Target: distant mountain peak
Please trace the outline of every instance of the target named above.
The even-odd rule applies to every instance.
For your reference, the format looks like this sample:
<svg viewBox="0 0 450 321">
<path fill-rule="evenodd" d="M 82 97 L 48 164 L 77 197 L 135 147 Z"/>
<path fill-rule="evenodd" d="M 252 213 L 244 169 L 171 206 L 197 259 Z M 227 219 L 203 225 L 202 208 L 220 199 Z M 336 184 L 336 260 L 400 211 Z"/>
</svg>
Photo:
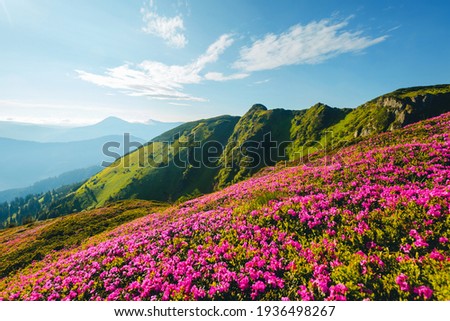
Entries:
<svg viewBox="0 0 450 321">
<path fill-rule="evenodd" d="M 99 124 L 102 123 L 126 123 L 128 122 L 120 118 L 114 116 L 110 116 L 108 117 L 103 120 L 99 122 Z"/>
<path fill-rule="evenodd" d="M 147 125 L 152 125 L 161 123 L 161 122 L 156 120 L 150 119 L 149 119 L 144 123 Z"/>
<path fill-rule="evenodd" d="M 316 104 L 312 106 L 312 108 L 325 107 L 329 107 L 328 105 L 321 102 L 320 102 L 316 103 Z"/>
<path fill-rule="evenodd" d="M 262 104 L 256 103 L 258 104 L 254 104 L 248 111 L 247 114 L 252 113 L 259 111 L 266 111 L 268 110 L 267 107 Z"/>
</svg>

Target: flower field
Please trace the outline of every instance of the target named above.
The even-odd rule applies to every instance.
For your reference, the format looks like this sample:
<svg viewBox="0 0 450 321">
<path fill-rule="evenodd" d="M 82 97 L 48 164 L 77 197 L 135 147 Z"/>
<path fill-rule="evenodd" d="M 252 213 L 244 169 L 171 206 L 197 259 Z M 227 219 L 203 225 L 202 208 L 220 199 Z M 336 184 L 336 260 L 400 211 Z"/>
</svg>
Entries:
<svg viewBox="0 0 450 321">
<path fill-rule="evenodd" d="M 310 164 L 286 168 L 273 168 L 256 177 L 219 191 L 144 217 L 123 225 L 74 249 L 55 252 L 44 259 L 0 280 L 0 299 L 5 300 L 450 300 L 450 113 L 410 126 L 399 131 L 378 135 L 346 148 L 334 155 L 315 160 Z"/>
</svg>

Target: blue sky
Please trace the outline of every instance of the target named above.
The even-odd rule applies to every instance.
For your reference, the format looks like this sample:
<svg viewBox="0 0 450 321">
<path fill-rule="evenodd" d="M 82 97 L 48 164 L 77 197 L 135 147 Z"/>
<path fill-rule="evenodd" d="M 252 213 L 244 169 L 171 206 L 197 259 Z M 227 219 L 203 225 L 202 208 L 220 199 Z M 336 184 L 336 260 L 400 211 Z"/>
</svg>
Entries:
<svg viewBox="0 0 450 321">
<path fill-rule="evenodd" d="M 355 107 L 381 94 L 403 87 L 444 83 L 450 83 L 450 5 L 448 1 L 394 1 L 296 0 L 292 1 L 242 0 L 115 1 L 107 0 L 0 0 L 0 119 L 38 123 L 69 124 L 93 123 L 109 116 L 116 116 L 131 121 L 154 119 L 165 121 L 185 121 L 225 114 L 242 115 L 253 103 L 262 103 L 271 108 L 304 109 L 320 101 L 335 107 Z"/>
</svg>

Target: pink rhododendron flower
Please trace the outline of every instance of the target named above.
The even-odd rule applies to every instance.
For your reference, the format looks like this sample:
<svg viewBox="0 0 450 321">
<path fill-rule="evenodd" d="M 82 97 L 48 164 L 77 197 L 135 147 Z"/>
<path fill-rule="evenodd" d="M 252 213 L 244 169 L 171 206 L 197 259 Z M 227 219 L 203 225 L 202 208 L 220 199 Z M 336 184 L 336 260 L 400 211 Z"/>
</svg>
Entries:
<svg viewBox="0 0 450 321">
<path fill-rule="evenodd" d="M 396 283 L 400 288 L 400 290 L 405 291 L 409 291 L 410 289 L 410 287 L 407 282 L 408 278 L 407 276 L 402 273 L 396 277 Z"/>
<path fill-rule="evenodd" d="M 312 301 L 314 300 L 314 296 L 313 295 L 306 287 L 307 286 L 301 285 L 299 291 L 298 289 L 298 293 L 302 301 Z"/>
<path fill-rule="evenodd" d="M 424 299 L 427 300 L 431 298 L 433 294 L 433 292 L 429 287 L 425 286 L 421 285 L 423 286 L 416 287 L 413 292 Z"/>
</svg>

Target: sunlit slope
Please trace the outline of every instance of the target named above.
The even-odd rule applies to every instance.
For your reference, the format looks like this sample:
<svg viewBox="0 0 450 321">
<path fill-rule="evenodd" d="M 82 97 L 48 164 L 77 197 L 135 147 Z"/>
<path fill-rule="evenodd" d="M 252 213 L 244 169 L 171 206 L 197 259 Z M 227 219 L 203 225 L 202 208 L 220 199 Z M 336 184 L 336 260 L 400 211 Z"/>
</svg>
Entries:
<svg viewBox="0 0 450 321">
<path fill-rule="evenodd" d="M 223 116 L 215 118 L 188 123 L 173 130 L 167 135 L 157 138 L 143 147 L 121 158 L 98 174 L 94 176 L 76 192 L 74 199 L 85 208 L 93 206 L 101 206 L 114 200 L 134 198 L 160 200 L 175 200 L 181 196 L 193 193 L 206 193 L 212 190 L 211 182 L 217 171 L 212 163 L 210 168 L 195 168 L 187 166 L 189 158 L 192 154 L 193 148 L 198 147 L 194 142 L 216 141 L 224 146 L 239 117 Z"/>
<path fill-rule="evenodd" d="M 333 108 L 319 103 L 308 109 L 295 111 L 280 109 L 269 110 L 263 105 L 254 105 L 238 122 L 229 140 L 220 162 L 221 169 L 216 179 L 216 187 L 220 188 L 239 181 L 252 175 L 264 167 L 273 165 L 281 161 L 292 160 L 298 154 L 304 152 L 303 147 L 316 144 L 321 138 L 326 129 L 343 119 L 352 109 Z M 257 147 L 255 143 L 260 143 Z"/>
<path fill-rule="evenodd" d="M 262 168 L 283 161 L 301 160 L 310 153 L 319 150 L 331 151 L 353 143 L 365 137 L 396 129 L 412 123 L 438 115 L 450 110 L 450 85 L 445 85 L 401 89 L 374 99 L 355 109 L 342 109 L 330 107 L 319 103 L 308 109 L 295 111 L 280 109 L 269 110 L 261 104 L 256 104 L 242 117 L 225 116 L 188 123 L 163 134 L 141 149 L 124 157 L 91 179 L 78 190 L 73 201 L 85 208 L 104 205 L 109 202 L 121 199 L 137 198 L 170 201 L 174 201 L 181 197 L 192 196 L 212 191 L 252 176 Z M 205 158 L 197 152 L 195 162 L 193 158 L 195 148 L 207 145 L 212 142 L 217 142 L 220 147 L 214 162 L 205 164 Z"/>
<path fill-rule="evenodd" d="M 16 271 L 28 265 L 33 261 L 39 261 L 50 255 L 55 251 L 59 251 L 75 247 L 80 246 L 90 238 L 112 229 L 120 225 L 153 212 L 159 211 L 168 206 L 163 203 L 135 200 L 116 203 L 103 208 L 79 213 L 13 228 L 0 230 L 0 278 Z"/>
<path fill-rule="evenodd" d="M 412 123 L 439 115 L 450 110 L 450 85 L 438 85 L 432 86 L 415 87 L 400 89 L 376 98 L 368 102 L 357 108 L 347 115 L 343 120 L 332 126 L 328 130 L 332 132 L 333 138 L 336 142 L 349 142 L 354 138 L 366 136 L 390 130 L 397 129 Z"/>
</svg>

